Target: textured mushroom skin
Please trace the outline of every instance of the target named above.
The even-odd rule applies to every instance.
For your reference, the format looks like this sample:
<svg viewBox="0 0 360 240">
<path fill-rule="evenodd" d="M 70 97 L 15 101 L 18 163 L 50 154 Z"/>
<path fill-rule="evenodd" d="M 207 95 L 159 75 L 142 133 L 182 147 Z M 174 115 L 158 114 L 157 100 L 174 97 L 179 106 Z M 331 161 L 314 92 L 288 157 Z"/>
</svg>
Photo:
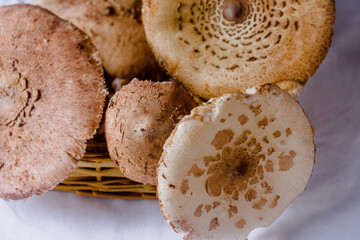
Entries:
<svg viewBox="0 0 360 240">
<path fill-rule="evenodd" d="M 158 197 L 163 216 L 176 232 L 180 233 L 184 239 L 238 239 L 245 240 L 250 232 L 255 228 L 268 226 L 276 220 L 288 205 L 304 191 L 313 169 L 315 150 L 313 130 L 305 114 L 295 99 L 275 85 L 266 85 L 259 88 L 254 95 L 238 94 L 226 94 L 192 110 L 191 114 L 183 118 L 176 127 L 164 145 L 164 150 L 158 168 Z"/>
<path fill-rule="evenodd" d="M 125 86 L 112 97 L 106 112 L 105 129 L 106 139 L 110 156 L 119 166 L 124 175 L 133 180 L 146 184 L 156 184 L 156 168 L 163 150 L 163 145 L 173 129 L 182 116 L 189 114 L 192 109 L 197 106 L 196 101 L 185 90 L 174 83 L 170 82 L 154 83 L 146 81 L 133 80 L 131 83 Z"/>
<path fill-rule="evenodd" d="M 34 2 L 50 10 L 61 17 L 70 21 L 90 36 L 90 38 L 99 51 L 104 63 L 104 67 L 108 74 L 119 77 L 126 78 L 130 80 L 135 77 L 150 77 L 155 80 L 161 76 L 161 72 L 155 61 L 155 60 L 146 40 L 145 34 L 141 18 L 141 0 L 111 0 L 107 1 L 103 0 L 35 0 Z"/>
<path fill-rule="evenodd" d="M 306 0 L 302 1 L 286 0 L 263 1 L 255 0 L 214 0 L 206 1 L 200 0 L 178 1 L 144 0 L 143 7 L 143 19 L 147 38 L 156 58 L 169 74 L 178 80 L 189 90 L 206 99 L 222 95 L 226 93 L 243 92 L 249 88 L 266 83 L 275 83 L 293 95 L 298 95 L 307 81 L 315 72 L 326 55 L 331 42 L 334 21 L 335 5 L 333 0 Z M 228 10 L 229 5 L 240 8 Z M 243 9 L 240 15 L 236 16 L 238 9 Z"/>
<path fill-rule="evenodd" d="M 84 154 L 86 146 L 85 142 L 92 137 L 101 120 L 106 93 L 101 62 L 97 51 L 87 36 L 79 29 L 44 9 L 30 5 L 14 5 L 0 8 L 0 140 L 0 198 L 7 199 L 23 199 L 50 190 L 65 179 L 76 168 L 76 159 L 80 159 Z"/>
</svg>

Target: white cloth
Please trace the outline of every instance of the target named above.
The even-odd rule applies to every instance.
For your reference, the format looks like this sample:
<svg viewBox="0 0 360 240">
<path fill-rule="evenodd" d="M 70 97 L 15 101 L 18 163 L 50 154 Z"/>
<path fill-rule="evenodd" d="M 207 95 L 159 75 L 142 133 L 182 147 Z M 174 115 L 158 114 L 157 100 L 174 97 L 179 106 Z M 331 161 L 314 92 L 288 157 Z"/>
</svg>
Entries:
<svg viewBox="0 0 360 240">
<path fill-rule="evenodd" d="M 353 240 L 360 239 L 360 127 L 360 0 L 337 0 L 337 8 L 335 30 L 332 46 L 327 57 L 315 75 L 311 78 L 299 100 L 309 117 L 311 122 L 316 129 L 315 140 L 317 146 L 316 163 L 313 175 L 304 194 L 293 203 L 271 227 L 254 230 L 248 240 Z M 156 200 L 146 200 L 136 201 L 93 198 L 55 191 L 23 201 L 13 201 L 7 202 L 0 200 L 0 239 L 9 240 L 13 239 L 62 240 L 94 240 L 105 239 L 109 240 L 128 239 L 180 239 L 166 223 L 162 217 Z M 1 4 L 17 2 L 0 0 Z"/>
</svg>

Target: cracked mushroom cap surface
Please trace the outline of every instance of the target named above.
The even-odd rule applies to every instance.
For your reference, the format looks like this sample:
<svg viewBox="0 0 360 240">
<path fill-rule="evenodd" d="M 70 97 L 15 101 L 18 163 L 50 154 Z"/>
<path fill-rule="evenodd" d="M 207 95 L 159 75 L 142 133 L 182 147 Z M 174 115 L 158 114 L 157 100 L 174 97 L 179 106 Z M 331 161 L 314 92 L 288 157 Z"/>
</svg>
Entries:
<svg viewBox="0 0 360 240">
<path fill-rule="evenodd" d="M 190 113 L 192 109 L 198 105 L 191 95 L 183 88 L 172 82 L 159 82 L 141 81 L 134 79 L 131 83 L 121 88 L 112 98 L 106 111 L 105 128 L 105 136 L 110 156 L 117 164 L 126 177 L 135 181 L 147 184 L 156 184 L 156 169 L 163 150 L 163 146 L 166 140 L 170 135 L 176 124 L 180 121 L 181 117 Z"/>
<path fill-rule="evenodd" d="M 32 5 L 13 5 L 0 8 L 0 149 L 0 198 L 9 199 L 23 199 L 35 194 L 40 194 L 51 189 L 61 182 L 75 169 L 77 162 L 84 154 L 86 146 L 85 142 L 92 137 L 101 119 L 106 95 L 101 62 L 97 51 L 87 36 L 80 30 L 68 22 L 63 20 L 46 10 Z"/>
<path fill-rule="evenodd" d="M 145 77 L 142 75 L 151 75 L 151 77 L 156 78 L 160 75 L 160 69 L 157 65 L 153 55 L 146 40 L 144 29 L 141 18 L 141 0 L 34 0 L 34 2 L 48 9 L 63 18 L 70 21 L 90 36 L 90 38 L 99 51 L 104 63 L 104 67 L 108 74 L 119 77 L 126 78 L 130 80 L 135 77 Z"/>
<path fill-rule="evenodd" d="M 267 83 L 275 83 L 293 95 L 297 95 L 311 75 L 312 76 L 326 55 L 331 42 L 333 27 L 335 8 L 334 0 L 306 0 L 302 1 L 288 0 L 211 0 L 207 1 L 199 0 L 182 0 L 174 1 L 152 0 L 144 0 L 143 7 L 143 19 L 147 38 L 156 58 L 169 74 L 178 80 L 190 91 L 206 99 L 228 93 L 243 92 L 249 88 Z"/>
<path fill-rule="evenodd" d="M 240 239 L 245 240 L 250 232 L 255 228 L 268 226 L 276 220 L 288 205 L 304 191 L 313 169 L 315 147 L 313 141 L 313 131 L 308 119 L 299 104 L 288 94 L 275 85 L 263 85 L 254 95 L 232 94 L 227 94 L 194 109 L 190 115 L 182 119 L 174 130 L 164 146 L 164 151 L 158 167 L 158 196 L 163 216 L 172 227 L 186 239 Z"/>
</svg>

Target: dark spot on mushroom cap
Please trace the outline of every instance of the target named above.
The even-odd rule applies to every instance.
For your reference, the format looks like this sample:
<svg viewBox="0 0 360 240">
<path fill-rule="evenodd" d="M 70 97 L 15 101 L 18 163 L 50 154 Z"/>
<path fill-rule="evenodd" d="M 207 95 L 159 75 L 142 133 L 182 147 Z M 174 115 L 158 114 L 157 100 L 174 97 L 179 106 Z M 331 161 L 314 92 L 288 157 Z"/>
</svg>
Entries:
<svg viewBox="0 0 360 240">
<path fill-rule="evenodd" d="M 281 136 L 281 132 L 279 131 L 275 131 L 273 134 L 274 138 L 279 138 Z"/>
<path fill-rule="evenodd" d="M 189 186 L 188 185 L 189 181 L 185 179 L 184 179 L 181 184 L 180 187 L 180 191 L 182 194 L 186 194 L 189 189 Z"/>
<path fill-rule="evenodd" d="M 294 163 L 294 159 L 296 156 L 297 155 L 295 151 L 291 150 L 289 153 L 289 155 L 285 155 L 283 152 L 279 157 L 279 170 L 282 171 L 287 171 L 291 169 L 293 167 Z"/>
<path fill-rule="evenodd" d="M 116 9 L 114 7 L 110 6 L 107 7 L 108 13 L 107 14 L 108 16 L 112 16 L 116 14 Z"/>
<path fill-rule="evenodd" d="M 194 213 L 194 216 L 198 218 L 201 217 L 202 213 L 202 207 L 205 205 L 201 204 L 200 204 L 196 209 Z"/>
<path fill-rule="evenodd" d="M 233 173 L 234 176 L 241 177 L 247 172 L 249 164 L 247 163 L 249 162 L 243 161 L 242 163 L 241 161 L 235 169 Z"/>
<path fill-rule="evenodd" d="M 278 204 L 278 199 L 279 201 L 280 197 L 279 195 L 276 195 L 273 200 L 270 206 L 268 206 L 272 209 L 275 208 Z"/>
<path fill-rule="evenodd" d="M 257 193 L 255 189 L 250 188 L 246 194 L 245 195 L 245 199 L 250 202 L 255 199 L 256 199 L 257 195 Z"/>
<path fill-rule="evenodd" d="M 241 219 L 237 222 L 236 221 L 235 227 L 239 229 L 245 228 L 244 227 L 246 224 L 246 222 L 243 218 Z"/>
<path fill-rule="evenodd" d="M 5 164 L 4 163 L 0 161 L 0 171 L 2 169 Z"/>
<path fill-rule="evenodd" d="M 230 205 L 228 209 L 228 217 L 231 218 L 235 215 L 233 214 L 237 214 L 238 212 L 238 208 L 235 206 Z"/>
<path fill-rule="evenodd" d="M 240 23 L 244 22 L 249 14 L 250 10 L 246 0 L 226 0 L 224 4 L 224 6 L 223 15 L 226 20 L 235 22 L 236 23 Z"/>
<path fill-rule="evenodd" d="M 218 150 L 222 149 L 226 144 L 230 143 L 233 138 L 234 134 L 233 130 L 229 129 L 225 129 L 218 132 L 211 143 L 214 147 Z"/>
<path fill-rule="evenodd" d="M 201 169 L 196 165 L 198 164 L 194 164 L 189 171 L 188 170 L 187 176 L 191 176 L 192 175 L 197 178 L 198 178 L 204 174 L 205 173 L 205 169 Z"/>
<path fill-rule="evenodd" d="M 211 231 L 215 229 L 220 226 L 220 223 L 217 217 L 213 219 L 210 221 L 209 230 L 207 231 Z"/>
<path fill-rule="evenodd" d="M 267 199 L 263 198 L 262 197 L 259 201 L 252 205 L 252 209 L 253 208 L 257 210 L 262 210 L 264 206 L 267 202 Z"/>
<path fill-rule="evenodd" d="M 243 126 L 247 123 L 249 119 L 248 116 L 247 116 L 243 114 L 239 116 L 238 120 L 241 124 Z"/>
<path fill-rule="evenodd" d="M 287 128 L 286 131 L 286 136 L 289 137 L 292 133 L 291 129 L 289 128 Z"/>
<path fill-rule="evenodd" d="M 234 194 L 234 192 L 242 191 L 246 189 L 249 181 L 251 182 L 255 177 L 264 178 L 261 172 L 258 165 L 260 160 L 259 156 L 250 154 L 244 149 L 240 147 L 225 147 L 222 152 L 221 160 L 212 164 L 209 168 L 207 174 L 211 176 L 206 180 L 206 189 L 207 193 L 211 196 L 219 196 L 223 192 L 233 198 L 238 198 Z"/>
</svg>

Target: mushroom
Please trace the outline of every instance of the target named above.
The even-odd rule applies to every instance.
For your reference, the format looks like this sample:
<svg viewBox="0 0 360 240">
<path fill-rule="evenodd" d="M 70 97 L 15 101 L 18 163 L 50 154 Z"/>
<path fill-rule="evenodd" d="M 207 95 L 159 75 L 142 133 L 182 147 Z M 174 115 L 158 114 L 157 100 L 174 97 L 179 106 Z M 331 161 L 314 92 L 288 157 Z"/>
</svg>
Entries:
<svg viewBox="0 0 360 240">
<path fill-rule="evenodd" d="M 108 74 L 117 77 L 125 78 L 130 80 L 135 77 L 149 77 L 153 80 L 158 80 L 163 77 L 160 69 L 157 65 L 155 60 L 146 40 L 145 34 L 141 18 L 141 0 L 65 0 L 34 0 L 34 2 L 48 9 L 61 17 L 70 21 L 90 36 L 90 38 L 97 48 L 104 61 L 104 67 Z"/>
<path fill-rule="evenodd" d="M 288 205 L 304 191 L 313 169 L 315 147 L 313 141 L 313 131 L 308 119 L 299 104 L 288 94 L 276 85 L 263 85 L 253 95 L 241 94 L 226 94 L 192 110 L 191 114 L 183 118 L 174 130 L 164 146 L 164 150 L 158 168 L 158 196 L 162 213 L 169 224 L 186 239 L 245 239 L 252 229 L 271 225 L 281 214 Z"/>
<path fill-rule="evenodd" d="M 261 1 L 249 0 L 170 1 L 156 0 L 143 0 L 143 20 L 148 41 L 157 59 L 164 68 L 190 91 L 206 99 L 228 93 L 243 92 L 249 88 L 267 83 L 275 83 L 293 95 L 297 95 L 311 75 L 315 72 L 327 53 L 332 37 L 335 8 L 333 0 L 294 1 L 286 0 Z"/>
<path fill-rule="evenodd" d="M 136 79 L 129 84 L 120 89 L 111 99 L 106 111 L 105 128 L 105 135 L 108 148 L 111 158 L 118 164 L 120 169 L 127 178 L 146 184 L 156 184 L 156 168 L 162 152 L 162 148 L 169 135 L 182 116 L 189 114 L 192 109 L 197 106 L 196 101 L 181 87 L 171 82 L 158 82 L 140 81 Z"/>
<path fill-rule="evenodd" d="M 116 92 L 120 90 L 121 88 L 122 87 L 129 83 L 129 82 L 131 82 L 126 79 L 116 78 L 112 81 L 111 86 L 113 91 Z"/>
<path fill-rule="evenodd" d="M 92 137 L 101 120 L 106 93 L 101 62 L 97 51 L 89 39 L 84 33 L 68 22 L 39 7 L 30 5 L 20 4 L 0 8 L 0 153 L 0 198 L 7 199 L 23 199 L 35 194 L 40 194 L 51 189 L 61 182 L 75 169 L 77 162 L 84 154 L 86 146 L 86 140 Z"/>
</svg>

